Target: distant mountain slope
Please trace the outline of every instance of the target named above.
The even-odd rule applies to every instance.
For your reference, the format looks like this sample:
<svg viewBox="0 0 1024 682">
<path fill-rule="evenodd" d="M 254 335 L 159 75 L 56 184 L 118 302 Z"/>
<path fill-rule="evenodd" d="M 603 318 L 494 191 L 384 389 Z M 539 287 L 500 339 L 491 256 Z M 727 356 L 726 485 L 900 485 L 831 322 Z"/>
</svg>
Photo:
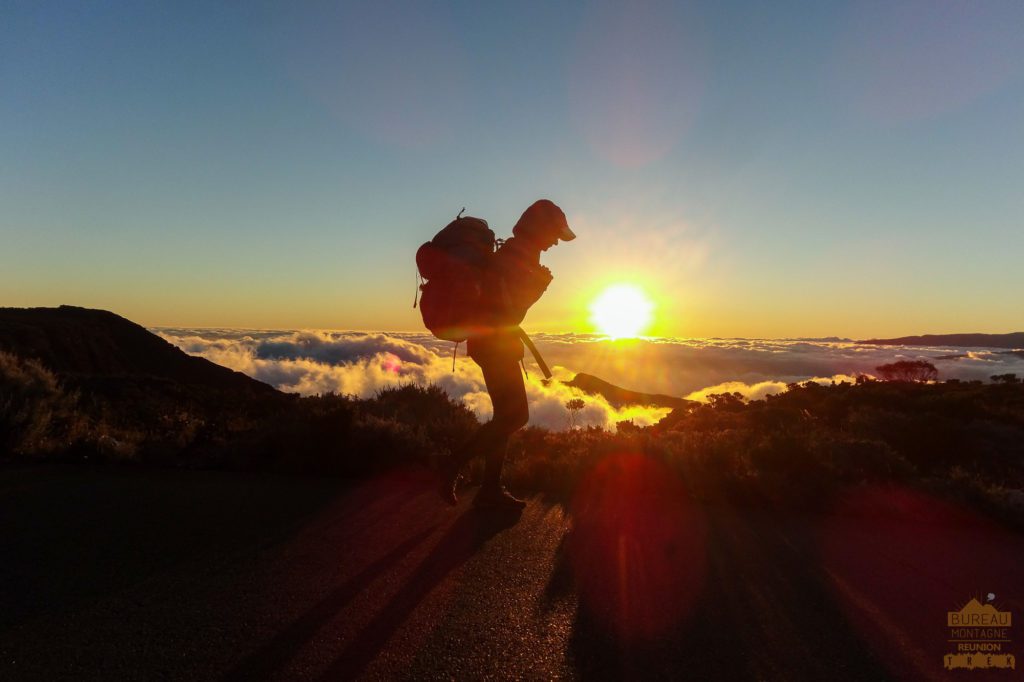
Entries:
<svg viewBox="0 0 1024 682">
<path fill-rule="evenodd" d="M 278 393 L 271 386 L 201 358 L 191 356 L 137 324 L 110 312 L 71 306 L 55 308 L 0 308 L 0 350 L 24 357 L 37 359 L 63 378 L 77 384 L 88 383 L 109 385 L 111 381 L 141 381 L 178 384 L 208 390 L 264 395 Z"/>
<path fill-rule="evenodd" d="M 856 341 L 861 344 L 890 345 L 956 346 L 965 347 L 985 347 L 1019 349 L 1024 349 L 1024 332 L 1013 332 L 1015 333 L 997 334 L 969 333 L 911 336 L 887 339 L 875 339 Z"/>
<path fill-rule="evenodd" d="M 614 407 L 619 408 L 625 405 L 638 405 L 674 408 L 687 406 L 694 403 L 685 399 L 662 394 L 649 394 L 628 390 L 617 386 L 589 374 L 579 373 L 570 381 L 564 383 L 565 385 L 579 389 L 588 394 L 602 396 Z"/>
</svg>

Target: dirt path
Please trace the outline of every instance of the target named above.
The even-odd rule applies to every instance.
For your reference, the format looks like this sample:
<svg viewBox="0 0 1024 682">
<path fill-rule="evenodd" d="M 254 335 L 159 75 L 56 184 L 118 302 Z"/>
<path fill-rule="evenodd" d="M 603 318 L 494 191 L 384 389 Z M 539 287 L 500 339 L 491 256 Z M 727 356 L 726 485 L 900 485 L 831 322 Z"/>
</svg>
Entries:
<svg viewBox="0 0 1024 682">
<path fill-rule="evenodd" d="M 836 501 L 835 513 L 821 517 L 783 516 L 750 506 L 683 504 L 645 488 L 646 501 L 578 507 L 572 523 L 562 507 L 534 499 L 519 519 L 480 516 L 464 501 L 454 510 L 440 505 L 422 474 L 396 474 L 344 488 L 337 481 L 211 472 L 99 471 L 60 466 L 0 471 L 0 678 L 333 679 L 619 678 L 839 680 L 1009 678 L 1009 671 L 944 671 L 941 658 L 947 647 L 946 611 L 957 609 L 973 596 L 994 591 L 998 608 L 1024 615 L 1023 539 L 949 505 L 905 492 L 865 490 Z M 1013 626 L 1011 649 L 1024 662 L 1020 626 Z"/>
</svg>

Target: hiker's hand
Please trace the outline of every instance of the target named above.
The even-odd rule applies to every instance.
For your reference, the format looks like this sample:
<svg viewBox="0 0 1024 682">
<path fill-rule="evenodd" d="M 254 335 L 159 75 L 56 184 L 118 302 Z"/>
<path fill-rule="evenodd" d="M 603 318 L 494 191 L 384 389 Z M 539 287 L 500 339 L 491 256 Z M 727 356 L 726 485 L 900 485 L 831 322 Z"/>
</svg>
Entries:
<svg viewBox="0 0 1024 682">
<path fill-rule="evenodd" d="M 542 265 L 538 269 L 536 279 L 541 293 L 546 290 L 553 279 L 553 276 L 548 268 Z"/>
</svg>

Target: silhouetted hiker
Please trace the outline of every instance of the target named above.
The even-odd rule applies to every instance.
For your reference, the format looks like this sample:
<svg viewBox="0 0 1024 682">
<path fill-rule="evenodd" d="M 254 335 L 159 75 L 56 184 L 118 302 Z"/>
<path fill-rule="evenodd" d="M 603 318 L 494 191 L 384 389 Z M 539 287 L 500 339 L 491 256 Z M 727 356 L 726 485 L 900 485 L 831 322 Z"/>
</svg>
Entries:
<svg viewBox="0 0 1024 682">
<path fill-rule="evenodd" d="M 477 322 L 467 340 L 468 355 L 480 366 L 493 407 L 493 418 L 480 427 L 460 451 L 456 452 L 442 468 L 441 495 L 451 504 L 457 503 L 456 488 L 461 468 L 476 455 L 485 457 L 485 471 L 482 485 L 474 501 L 477 507 L 521 509 L 526 503 L 507 492 L 501 485 L 501 473 L 510 435 L 527 424 L 529 413 L 524 381 L 520 364 L 524 356 L 524 348 L 519 327 L 528 310 L 542 295 L 552 279 L 550 271 L 540 264 L 540 254 L 558 243 L 559 239 L 569 241 L 575 238 L 561 209 L 550 200 L 539 200 L 526 209 L 513 229 L 513 236 L 504 242 L 489 261 L 482 278 L 482 294 L 474 317 Z"/>
</svg>

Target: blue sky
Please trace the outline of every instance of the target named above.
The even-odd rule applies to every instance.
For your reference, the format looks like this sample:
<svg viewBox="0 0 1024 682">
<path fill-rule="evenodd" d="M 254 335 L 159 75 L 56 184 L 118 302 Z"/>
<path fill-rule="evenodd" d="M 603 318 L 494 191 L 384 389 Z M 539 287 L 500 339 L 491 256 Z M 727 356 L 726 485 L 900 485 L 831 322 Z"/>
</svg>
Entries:
<svg viewBox="0 0 1024 682">
<path fill-rule="evenodd" d="M 274 3 L 5 3 L 0 12 L 0 297 L 1 305 L 77 304 L 110 309 L 146 324 L 415 330 L 413 252 L 464 205 L 506 235 L 524 207 L 542 195 L 561 203 L 581 238 L 544 256 L 557 279 L 527 320 L 536 330 L 587 331 L 585 304 L 612 281 L 638 282 L 659 304 L 655 333 L 689 336 L 867 336 L 954 331 L 1009 331 L 1022 328 L 1018 292 L 1024 289 L 1024 40 L 1024 3 L 803 3 L 347 3 Z"/>
</svg>

